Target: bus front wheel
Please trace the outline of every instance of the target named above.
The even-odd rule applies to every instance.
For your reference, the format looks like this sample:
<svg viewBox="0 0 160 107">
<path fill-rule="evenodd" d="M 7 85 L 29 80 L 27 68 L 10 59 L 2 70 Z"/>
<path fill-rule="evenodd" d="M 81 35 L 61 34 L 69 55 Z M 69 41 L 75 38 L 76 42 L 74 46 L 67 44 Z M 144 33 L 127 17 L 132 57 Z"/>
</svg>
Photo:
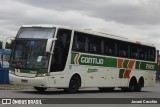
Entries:
<svg viewBox="0 0 160 107">
<path fill-rule="evenodd" d="M 64 89 L 65 92 L 74 94 L 75 93 L 77 92 L 80 86 L 80 79 L 77 77 L 75 76 L 71 78 L 69 85 L 69 87 Z"/>
<path fill-rule="evenodd" d="M 43 92 L 48 88 L 40 87 L 36 87 L 35 85 L 34 89 L 35 89 L 39 92 Z"/>
</svg>

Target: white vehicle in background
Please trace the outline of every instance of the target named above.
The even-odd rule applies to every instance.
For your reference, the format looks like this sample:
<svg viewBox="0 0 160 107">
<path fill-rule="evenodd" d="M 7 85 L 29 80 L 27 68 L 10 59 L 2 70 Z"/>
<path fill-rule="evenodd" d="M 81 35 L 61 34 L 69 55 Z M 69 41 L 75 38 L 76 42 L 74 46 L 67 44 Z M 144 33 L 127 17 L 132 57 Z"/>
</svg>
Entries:
<svg viewBox="0 0 160 107">
<path fill-rule="evenodd" d="M 91 30 L 85 30 L 75 29 L 71 27 L 61 26 L 38 26 L 22 26 L 19 31 L 16 37 L 15 41 L 15 45 L 12 51 L 10 66 L 9 71 L 10 69 L 9 79 L 10 77 L 10 83 L 15 84 L 20 84 L 33 86 L 37 90 L 41 92 L 51 87 L 64 89 L 64 91 L 71 93 L 76 93 L 79 88 L 92 87 L 97 87 L 101 91 L 109 91 L 114 90 L 115 87 L 121 88 L 122 90 L 137 91 L 141 91 L 141 87 L 153 86 L 155 82 L 156 60 L 156 49 L 154 45 L 150 44 L 137 42 L 121 37 L 109 34 L 99 32 L 95 32 Z"/>
<path fill-rule="evenodd" d="M 9 62 L 5 61 L 2 61 L 0 58 L 0 67 L 7 68 L 8 70 L 9 66 Z M 3 64 L 3 65 L 2 66 L 2 64 Z"/>
</svg>

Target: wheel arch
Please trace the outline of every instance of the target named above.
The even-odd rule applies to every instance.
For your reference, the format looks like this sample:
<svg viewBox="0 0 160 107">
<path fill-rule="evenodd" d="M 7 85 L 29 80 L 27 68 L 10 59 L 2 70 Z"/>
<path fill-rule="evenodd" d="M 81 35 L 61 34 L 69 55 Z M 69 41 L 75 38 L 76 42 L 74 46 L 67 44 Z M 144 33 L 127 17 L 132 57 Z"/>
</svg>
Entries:
<svg viewBox="0 0 160 107">
<path fill-rule="evenodd" d="M 133 81 L 137 83 L 137 78 L 134 76 L 132 76 L 129 81 L 129 82 L 128 86 L 132 81 L 133 83 Z"/>
<path fill-rule="evenodd" d="M 129 81 L 130 82 L 132 80 L 136 80 L 137 82 L 137 78 L 134 76 L 132 76 Z"/>
<path fill-rule="evenodd" d="M 74 73 L 71 77 L 69 81 L 69 83 L 71 79 L 75 77 L 79 78 L 80 82 L 80 88 L 82 83 L 82 82 L 80 74 L 76 73 Z"/>
</svg>

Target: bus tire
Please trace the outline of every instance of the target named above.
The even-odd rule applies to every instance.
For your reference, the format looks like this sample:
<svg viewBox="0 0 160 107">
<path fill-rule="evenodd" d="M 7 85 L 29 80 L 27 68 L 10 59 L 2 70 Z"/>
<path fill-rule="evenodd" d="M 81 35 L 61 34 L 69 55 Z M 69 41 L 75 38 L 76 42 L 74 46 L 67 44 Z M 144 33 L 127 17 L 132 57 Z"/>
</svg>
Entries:
<svg viewBox="0 0 160 107">
<path fill-rule="evenodd" d="M 139 84 L 137 84 L 136 91 L 136 92 L 140 92 L 142 88 L 143 87 Z"/>
<path fill-rule="evenodd" d="M 138 82 L 137 85 L 137 87 L 136 91 L 139 92 L 141 91 L 142 87 L 144 87 L 144 81 L 143 77 L 141 77 Z"/>
<path fill-rule="evenodd" d="M 132 78 L 130 81 L 129 86 L 129 91 L 131 92 L 135 92 L 137 89 L 137 82 L 136 78 Z"/>
<path fill-rule="evenodd" d="M 34 90 L 35 89 L 39 92 L 44 92 L 47 88 L 42 87 L 38 87 L 34 86 Z"/>
<path fill-rule="evenodd" d="M 81 81 L 79 77 L 75 76 L 73 76 L 70 81 L 69 86 L 69 87 L 64 89 L 64 90 L 66 93 L 70 93 L 74 94 L 75 93 L 79 90 L 80 84 L 81 82 L 79 81 Z"/>
<path fill-rule="evenodd" d="M 102 92 L 110 92 L 114 90 L 114 87 L 107 87 L 109 88 L 102 87 L 97 88 Z"/>
</svg>

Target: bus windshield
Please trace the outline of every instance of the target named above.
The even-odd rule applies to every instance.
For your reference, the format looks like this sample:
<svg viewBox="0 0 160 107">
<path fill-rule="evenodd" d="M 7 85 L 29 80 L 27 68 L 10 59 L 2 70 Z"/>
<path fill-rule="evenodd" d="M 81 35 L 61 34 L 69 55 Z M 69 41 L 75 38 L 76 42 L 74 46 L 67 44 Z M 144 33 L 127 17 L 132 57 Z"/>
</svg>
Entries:
<svg viewBox="0 0 160 107">
<path fill-rule="evenodd" d="M 22 27 L 19 31 L 17 37 L 17 39 L 15 41 L 15 45 L 13 49 L 11 58 L 10 65 L 11 67 L 20 68 L 24 68 L 32 70 L 42 69 L 43 68 L 47 68 L 48 66 L 49 55 L 48 54 L 45 50 L 46 50 L 47 39 L 53 37 L 55 32 L 55 28 L 30 27 Z"/>
<path fill-rule="evenodd" d="M 12 67 L 21 68 L 27 68 L 32 70 L 44 68 L 47 68 L 48 66 L 49 55 L 45 51 L 47 40 L 16 40 L 16 42 L 13 53 L 12 54 L 11 61 L 10 63 Z"/>
<path fill-rule="evenodd" d="M 55 30 L 54 28 L 44 28 L 36 27 L 32 28 L 28 27 L 22 27 L 19 32 L 17 38 L 30 38 L 41 39 L 45 39 L 52 38 L 54 34 Z"/>
</svg>

